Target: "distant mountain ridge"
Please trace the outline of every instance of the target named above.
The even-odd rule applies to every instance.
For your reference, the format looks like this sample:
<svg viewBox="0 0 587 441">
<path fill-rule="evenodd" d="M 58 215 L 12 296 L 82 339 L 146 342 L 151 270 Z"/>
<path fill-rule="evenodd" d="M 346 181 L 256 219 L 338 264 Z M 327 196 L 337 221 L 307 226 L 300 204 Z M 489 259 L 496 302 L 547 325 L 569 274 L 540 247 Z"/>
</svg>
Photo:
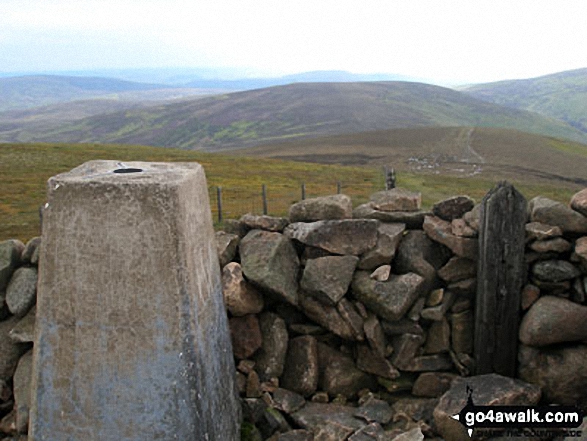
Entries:
<svg viewBox="0 0 587 441">
<path fill-rule="evenodd" d="M 117 96 L 121 94 L 136 94 L 152 92 L 158 90 L 176 89 L 180 87 L 161 84 L 142 83 L 110 78 L 94 77 L 40 75 L 26 76 L 0 78 L 0 111 L 19 110 L 77 100 Z"/>
<path fill-rule="evenodd" d="M 530 112 L 492 104 L 451 89 L 421 83 L 401 82 L 339 82 L 335 83 L 299 83 L 214 96 L 151 107 L 98 115 L 40 130 L 24 126 L 19 129 L 12 126 L 10 132 L 0 132 L 0 141 L 32 142 L 36 141 L 122 143 L 210 150 L 234 149 L 291 139 L 300 139 L 318 136 L 399 128 L 443 126 L 498 127 L 587 142 L 587 135 L 559 121 Z"/>
<path fill-rule="evenodd" d="M 474 85 L 464 88 L 463 91 L 476 98 L 497 104 L 519 109 L 527 110 L 564 121 L 581 131 L 587 133 L 587 68 L 583 68 L 529 79 L 504 81 Z"/>
</svg>

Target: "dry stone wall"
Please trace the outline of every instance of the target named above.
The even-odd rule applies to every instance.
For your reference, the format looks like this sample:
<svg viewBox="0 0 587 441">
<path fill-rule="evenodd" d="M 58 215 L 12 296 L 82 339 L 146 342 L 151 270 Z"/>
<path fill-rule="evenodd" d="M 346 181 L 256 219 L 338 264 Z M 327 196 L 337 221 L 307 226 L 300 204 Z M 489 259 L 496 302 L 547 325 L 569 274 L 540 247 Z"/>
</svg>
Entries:
<svg viewBox="0 0 587 441">
<path fill-rule="evenodd" d="M 353 210 L 350 198 L 340 195 L 306 200 L 293 205 L 288 218 L 246 215 L 237 221 L 227 221 L 225 231 L 217 233 L 218 251 L 243 411 L 243 439 L 280 441 L 311 440 L 467 440 L 462 426 L 449 417 L 466 403 L 465 384 L 475 385 L 475 404 L 534 404 L 539 402 L 587 406 L 587 189 L 576 194 L 568 206 L 540 197 L 530 200 L 526 233 L 527 279 L 521 297 L 519 343 L 518 379 L 511 379 L 494 374 L 474 376 L 473 341 L 480 206 L 464 195 L 437 202 L 430 211 L 421 209 L 421 195 L 400 188 L 374 194 L 370 202 Z M 25 245 L 15 239 L 0 243 L 0 435 L 16 439 L 27 431 L 31 353 L 34 338 L 35 298 L 39 237 Z"/>
</svg>

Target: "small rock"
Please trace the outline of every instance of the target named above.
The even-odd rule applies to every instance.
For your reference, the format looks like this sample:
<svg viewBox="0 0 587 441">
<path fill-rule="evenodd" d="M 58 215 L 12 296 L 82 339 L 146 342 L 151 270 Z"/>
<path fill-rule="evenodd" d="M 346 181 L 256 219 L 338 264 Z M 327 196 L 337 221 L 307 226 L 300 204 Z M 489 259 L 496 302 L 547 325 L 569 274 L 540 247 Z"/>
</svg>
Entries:
<svg viewBox="0 0 587 441">
<path fill-rule="evenodd" d="M 38 264 L 38 257 L 39 253 L 38 250 L 40 246 L 41 242 L 41 237 L 36 237 L 29 240 L 26 245 L 22 254 L 22 263 L 36 265 Z"/>
<path fill-rule="evenodd" d="M 288 334 L 284 320 L 275 314 L 270 312 L 263 312 L 260 317 L 260 326 L 263 339 L 262 345 L 255 358 L 257 372 L 264 381 L 273 377 L 279 377 L 282 375 L 288 346 Z"/>
<path fill-rule="evenodd" d="M 385 401 L 374 398 L 368 398 L 355 412 L 354 416 L 361 418 L 370 423 L 372 422 L 376 422 L 380 424 L 387 424 L 391 420 L 392 414 L 391 406 Z"/>
<path fill-rule="evenodd" d="M 319 388 L 327 392 L 332 396 L 340 394 L 348 398 L 352 398 L 356 396 L 359 391 L 366 388 L 369 389 L 375 386 L 373 378 L 356 367 L 354 361 L 349 357 L 324 344 L 318 343 L 318 350 L 320 371 Z"/>
<path fill-rule="evenodd" d="M 583 272 L 587 274 L 587 235 L 576 240 L 575 245 L 574 253 L 583 268 Z"/>
<path fill-rule="evenodd" d="M 440 321 L 444 319 L 446 313 L 452 305 L 456 296 L 450 291 L 445 291 L 443 295 L 442 303 L 439 305 L 423 309 L 421 313 L 421 317 L 428 320 L 436 321 Z"/>
<path fill-rule="evenodd" d="M 330 423 L 335 423 L 350 428 L 350 432 L 345 436 L 348 436 L 366 425 L 362 420 L 354 417 L 355 408 L 348 406 L 344 406 L 332 404 L 309 402 L 302 408 L 292 414 L 292 418 L 295 423 L 302 428 L 316 433 L 317 429 Z M 345 437 L 333 439 L 333 441 L 337 441 L 345 439 Z"/>
<path fill-rule="evenodd" d="M 427 235 L 433 240 L 446 246 L 458 256 L 467 258 L 473 260 L 477 260 L 478 256 L 478 243 L 477 239 L 456 236 L 452 234 L 451 224 L 450 223 L 435 216 L 427 216 L 424 221 L 423 228 Z"/>
<path fill-rule="evenodd" d="M 409 397 L 407 398 L 402 398 L 393 403 L 392 408 L 396 415 L 401 414 L 407 416 L 414 421 L 422 421 L 429 425 L 433 423 L 433 413 L 435 408 L 439 402 L 439 400 L 435 398 L 423 398 Z"/>
<path fill-rule="evenodd" d="M 308 318 L 346 340 L 355 340 L 357 336 L 356 332 L 346 320 L 340 314 L 336 307 L 323 304 L 312 297 L 302 292 L 300 294 L 300 306 Z"/>
<path fill-rule="evenodd" d="M 222 275 L 222 286 L 225 304 L 229 312 L 234 316 L 243 316 L 249 314 L 255 314 L 261 312 L 264 306 L 263 296 L 244 279 L 242 269 L 240 264 L 235 262 L 230 262 L 223 268 Z"/>
<path fill-rule="evenodd" d="M 448 284 L 447 289 L 448 291 L 453 293 L 457 295 L 461 295 L 465 296 L 474 295 L 476 291 L 477 283 L 477 278 L 470 278 Z"/>
<path fill-rule="evenodd" d="M 397 378 L 400 374 L 394 366 L 383 356 L 375 352 L 365 345 L 357 345 L 357 368 L 367 373 L 375 375 L 382 378 L 393 379 Z"/>
<path fill-rule="evenodd" d="M 413 321 L 417 321 L 420 319 L 422 310 L 423 310 L 426 301 L 426 297 L 419 297 L 414 303 L 410 309 L 407 315 L 408 318 Z"/>
<path fill-rule="evenodd" d="M 526 284 L 522 290 L 521 295 L 521 306 L 523 310 L 526 310 L 532 306 L 536 300 L 540 297 L 540 290 L 537 286 L 530 284 Z"/>
<path fill-rule="evenodd" d="M 371 279 L 368 272 L 362 271 L 356 271 L 352 283 L 352 290 L 356 298 L 376 314 L 391 321 L 396 321 L 402 318 L 408 311 L 415 301 L 420 295 L 424 283 L 424 279 L 416 273 L 410 273 L 402 275 L 393 275 L 387 282 L 378 282 Z"/>
<path fill-rule="evenodd" d="M 373 203 L 372 202 L 358 206 L 353 211 L 353 218 L 360 219 L 373 219 L 388 223 L 404 223 L 408 229 L 421 229 L 424 220 L 424 217 L 431 214 L 431 212 L 418 210 L 419 211 L 407 211 L 389 212 L 377 210 L 373 207 Z"/>
<path fill-rule="evenodd" d="M 442 303 L 444 296 L 444 289 L 440 288 L 438 289 L 432 290 L 428 296 L 425 306 L 432 307 L 440 305 Z"/>
<path fill-rule="evenodd" d="M 521 345 L 518 354 L 518 376 L 523 380 L 533 384 L 541 388 L 545 402 L 563 405 L 573 405 L 585 408 L 587 404 L 587 345 L 580 345 L 556 348 L 537 348 Z"/>
<path fill-rule="evenodd" d="M 25 343 L 34 342 L 35 327 L 36 317 L 36 306 L 33 306 L 27 315 L 23 318 L 10 330 L 9 335 L 12 340 L 16 343 Z"/>
<path fill-rule="evenodd" d="M 454 255 L 438 272 L 439 277 L 448 283 L 455 282 L 466 279 L 476 277 L 477 269 L 477 263 L 471 260 Z"/>
<path fill-rule="evenodd" d="M 473 353 L 474 327 L 473 311 L 467 310 L 459 313 L 453 313 L 450 318 L 451 324 L 451 339 L 454 352 L 461 353 Z"/>
<path fill-rule="evenodd" d="M 468 212 L 463 215 L 463 218 L 467 223 L 473 230 L 478 231 L 479 229 L 480 222 L 480 218 L 481 204 L 476 204 L 471 211 Z"/>
<path fill-rule="evenodd" d="M 17 317 L 24 317 L 35 303 L 36 299 L 37 281 L 37 267 L 21 267 L 14 272 L 6 290 L 6 302 L 10 311 Z"/>
<path fill-rule="evenodd" d="M 435 354 L 449 351 L 450 347 L 450 326 L 445 317 L 443 320 L 433 322 L 427 334 L 426 343 L 424 347 L 424 354 Z"/>
<path fill-rule="evenodd" d="M 32 351 L 29 351 L 20 358 L 14 376 L 14 384 L 13 384 L 15 403 L 16 415 L 16 429 L 18 433 L 26 433 L 28 428 L 29 415 L 31 404 L 31 383 L 33 360 Z"/>
<path fill-rule="evenodd" d="M 463 219 L 455 219 L 451 221 L 451 230 L 452 234 L 456 236 L 463 237 L 474 238 L 478 236 L 478 232 L 474 229 Z"/>
<path fill-rule="evenodd" d="M 362 269 L 367 269 L 371 270 L 385 264 L 389 264 L 395 255 L 398 246 L 401 240 L 406 227 L 405 224 L 395 223 L 379 223 L 378 230 L 377 241 L 375 247 L 362 255 L 358 267 Z"/>
<path fill-rule="evenodd" d="M 432 210 L 434 215 L 439 217 L 444 220 L 449 221 L 462 217 L 466 213 L 473 209 L 475 205 L 474 201 L 469 196 L 455 196 L 439 202 L 434 205 Z"/>
<path fill-rule="evenodd" d="M 351 219 L 347 220 L 330 220 L 307 223 L 298 222 L 290 224 L 283 233 L 288 237 L 297 240 L 303 244 L 316 247 L 321 248 L 334 254 L 347 255 L 360 255 L 374 247 L 377 241 L 377 232 L 378 222 L 374 220 L 360 219 Z"/>
<path fill-rule="evenodd" d="M 217 252 L 218 252 L 220 267 L 223 268 L 230 262 L 234 259 L 237 251 L 240 240 L 239 235 L 227 233 L 223 231 L 219 231 L 215 233 L 216 237 Z"/>
<path fill-rule="evenodd" d="M 15 343 L 12 339 L 9 338 L 9 332 L 16 326 L 19 321 L 18 317 L 11 317 L 6 320 L 0 322 L 0 380 L 7 380 L 12 377 L 17 366 L 17 364 L 21 356 L 30 348 L 28 345 Z"/>
<path fill-rule="evenodd" d="M 386 435 L 383 429 L 379 423 L 373 422 L 362 428 L 358 430 L 350 436 L 347 440 L 350 441 L 364 441 L 385 440 Z"/>
<path fill-rule="evenodd" d="M 349 324 L 352 330 L 354 335 L 354 339 L 360 341 L 364 341 L 364 333 L 363 329 L 364 325 L 364 320 L 359 313 L 355 307 L 350 301 L 344 298 L 337 304 L 336 308 L 341 317 Z"/>
<path fill-rule="evenodd" d="M 384 282 L 388 280 L 390 276 L 391 272 L 391 266 L 389 265 L 382 265 L 371 273 L 370 278 L 377 281 L 382 282 Z"/>
<path fill-rule="evenodd" d="M 530 239 L 545 240 L 554 238 L 562 236 L 563 233 L 560 227 L 556 226 L 549 225 L 538 222 L 530 222 L 525 225 L 525 229 L 527 238 Z"/>
<path fill-rule="evenodd" d="M 407 363 L 403 370 L 409 372 L 439 371 L 449 370 L 453 367 L 453 363 L 449 355 L 445 353 L 437 354 L 417 356 Z"/>
<path fill-rule="evenodd" d="M 4 292 L 15 270 L 21 264 L 21 257 L 25 247 L 23 243 L 13 239 L 0 242 L 0 293 Z"/>
<path fill-rule="evenodd" d="M 587 217 L 563 204 L 538 195 L 530 201 L 529 206 L 532 222 L 540 222 L 549 225 L 558 226 L 566 233 L 587 233 Z"/>
<path fill-rule="evenodd" d="M 382 191 L 372 194 L 370 200 L 374 209 L 387 212 L 411 212 L 420 210 L 421 206 L 421 193 L 417 192 L 411 192 L 407 190 L 398 188 L 394 188 L 394 189 Z"/>
<path fill-rule="evenodd" d="M 306 403 L 303 396 L 289 390 L 281 388 L 277 388 L 273 393 L 273 400 L 277 409 L 288 414 L 290 414 L 302 408 Z"/>
<path fill-rule="evenodd" d="M 315 297 L 323 303 L 331 305 L 336 305 L 347 291 L 352 279 L 359 258 L 355 256 L 328 256 L 307 261 L 300 284 L 301 288 Z"/>
<path fill-rule="evenodd" d="M 450 387 L 453 381 L 457 378 L 457 374 L 437 372 L 425 372 L 420 374 L 413 386 L 412 390 L 412 394 L 416 396 L 435 398 L 444 394 Z"/>
<path fill-rule="evenodd" d="M 364 322 L 364 332 L 371 349 L 382 357 L 386 356 L 387 341 L 382 327 L 377 317 L 373 314 L 369 314 L 368 318 Z"/>
<path fill-rule="evenodd" d="M 258 398 L 262 396 L 261 385 L 260 379 L 257 373 L 254 370 L 248 373 L 245 389 L 245 394 L 247 398 Z"/>
<path fill-rule="evenodd" d="M 403 334 L 393 339 L 393 343 L 394 351 L 391 360 L 393 365 L 402 370 L 407 370 L 409 367 L 411 362 L 424 342 L 424 338 L 420 335 L 414 334 Z"/>
<path fill-rule="evenodd" d="M 324 392 L 316 392 L 311 398 L 311 402 L 318 403 L 328 403 L 329 401 L 329 397 L 328 393 Z"/>
<path fill-rule="evenodd" d="M 469 441 L 470 439 L 463 424 L 453 419 L 452 416 L 460 412 L 465 406 L 467 402 L 467 386 L 474 390 L 472 397 L 475 405 L 480 406 L 490 405 L 494 406 L 507 405 L 536 405 L 541 397 L 540 388 L 522 381 L 494 374 L 490 374 L 466 378 L 456 378 L 453 382 L 451 387 L 441 398 L 433 413 L 437 431 L 445 440 L 456 441 Z"/>
<path fill-rule="evenodd" d="M 396 336 L 404 334 L 414 334 L 422 336 L 425 334 L 419 324 L 410 320 L 406 319 L 402 319 L 398 321 L 388 321 L 384 320 L 380 322 L 385 334 L 391 336 Z"/>
<path fill-rule="evenodd" d="M 289 218 L 291 222 L 312 222 L 322 220 L 328 220 L 347 219 L 352 218 L 352 203 L 350 197 L 342 194 L 327 196 L 303 200 L 291 205 L 289 212 Z"/>
<path fill-rule="evenodd" d="M 584 216 L 587 216 L 587 188 L 576 193 L 572 198 L 570 202 L 571 208 Z"/>
<path fill-rule="evenodd" d="M 383 378 L 378 378 L 378 383 L 385 388 L 388 392 L 393 393 L 409 391 L 413 388 L 414 381 L 413 374 L 407 373 L 401 373 L 400 377 L 392 380 Z"/>
<path fill-rule="evenodd" d="M 580 341 L 587 341 L 587 306 L 583 306 L 562 298 L 553 296 L 543 296 L 536 301 L 525 315 L 522 320 L 520 327 L 519 336 L 521 342 L 527 345 L 536 346 L 544 346 L 557 343 Z"/>
<path fill-rule="evenodd" d="M 537 262 L 532 266 L 532 273 L 538 280 L 546 282 L 553 282 L 557 283 L 572 279 L 580 275 L 580 271 L 575 266 L 568 262 L 563 260 L 548 260 Z"/>
<path fill-rule="evenodd" d="M 248 228 L 238 220 L 234 219 L 228 219 L 223 222 L 223 231 L 229 234 L 234 234 L 242 238 L 249 232 Z"/>
<path fill-rule="evenodd" d="M 415 428 L 411 429 L 410 430 L 399 435 L 394 437 L 391 441 L 423 441 L 424 439 L 424 435 L 420 427 Z"/>
<path fill-rule="evenodd" d="M 309 431 L 301 429 L 291 431 L 284 433 L 278 435 L 278 441 L 314 441 L 314 435 Z"/>
<path fill-rule="evenodd" d="M 304 396 L 310 396 L 317 390 L 319 374 L 318 355 L 318 347 L 316 339 L 311 336 L 301 336 L 289 340 L 288 349 L 282 381 L 283 387 Z"/>
<path fill-rule="evenodd" d="M 288 219 L 279 217 L 275 217 L 264 215 L 254 215 L 250 213 L 243 215 L 240 219 L 240 223 L 244 225 L 247 229 L 253 230 L 257 229 L 262 230 L 273 232 L 282 232 L 289 223 Z"/>
<path fill-rule="evenodd" d="M 552 252 L 557 253 L 564 253 L 568 251 L 572 248 L 571 244 L 563 238 L 558 237 L 558 238 L 549 239 L 545 240 L 537 240 L 533 242 L 529 245 L 529 248 L 534 251 L 540 253 L 548 253 Z"/>
<path fill-rule="evenodd" d="M 262 336 L 257 317 L 252 314 L 241 317 L 234 317 L 229 319 L 229 324 L 234 356 L 241 360 L 246 359 L 255 353 L 262 346 Z"/>
<path fill-rule="evenodd" d="M 294 305 L 298 305 L 298 284 L 297 280 L 299 268 L 299 259 L 291 241 L 286 237 L 278 233 L 256 230 L 252 230 L 242 240 L 240 244 L 240 250 L 242 270 L 247 279 L 272 294 L 278 299 Z"/>
</svg>

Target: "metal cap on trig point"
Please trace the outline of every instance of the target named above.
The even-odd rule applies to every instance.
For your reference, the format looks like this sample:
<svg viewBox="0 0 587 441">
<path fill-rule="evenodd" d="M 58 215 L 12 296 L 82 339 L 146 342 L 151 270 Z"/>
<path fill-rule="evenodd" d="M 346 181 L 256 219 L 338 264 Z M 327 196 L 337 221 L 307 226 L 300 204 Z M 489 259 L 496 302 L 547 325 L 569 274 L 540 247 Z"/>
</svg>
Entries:
<svg viewBox="0 0 587 441">
<path fill-rule="evenodd" d="M 30 433 L 30 440 L 80 441 L 213 440 L 239 440 L 239 408 L 235 385 L 235 370 L 222 294 L 206 181 L 203 168 L 195 163 L 156 163 L 104 161 L 91 161 L 69 172 L 49 179 L 48 201 L 44 213 L 42 244 L 40 260 Z"/>
</svg>

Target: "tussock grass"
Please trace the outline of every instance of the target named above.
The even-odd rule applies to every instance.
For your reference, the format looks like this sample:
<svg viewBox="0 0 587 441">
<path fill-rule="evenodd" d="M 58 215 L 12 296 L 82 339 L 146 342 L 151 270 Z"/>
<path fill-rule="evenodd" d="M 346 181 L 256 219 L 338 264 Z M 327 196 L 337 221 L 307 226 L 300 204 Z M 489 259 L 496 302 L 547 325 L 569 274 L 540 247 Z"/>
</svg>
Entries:
<svg viewBox="0 0 587 441">
<path fill-rule="evenodd" d="M 71 144 L 0 144 L 0 240 L 15 238 L 25 241 L 39 234 L 39 207 L 45 203 L 47 178 L 69 170 L 87 161 L 95 159 L 110 159 L 124 161 L 183 162 L 197 161 L 204 166 L 209 184 L 213 215 L 216 220 L 216 186 L 222 186 L 225 218 L 235 218 L 247 212 L 262 213 L 261 185 L 267 185 L 269 215 L 285 215 L 290 204 L 301 199 L 301 184 L 306 183 L 306 198 L 336 193 L 338 180 L 342 185 L 342 192 L 352 197 L 355 206 L 368 200 L 370 194 L 383 188 L 384 180 L 380 167 L 329 165 L 251 157 L 233 156 L 163 148 L 121 145 Z M 459 194 L 467 194 L 479 202 L 487 191 L 495 185 L 495 181 L 489 179 L 407 173 L 399 172 L 397 185 L 423 194 L 423 203 L 427 207 L 444 198 Z M 515 185 L 528 199 L 539 194 L 566 202 L 576 190 L 549 185 L 525 184 Z"/>
</svg>

